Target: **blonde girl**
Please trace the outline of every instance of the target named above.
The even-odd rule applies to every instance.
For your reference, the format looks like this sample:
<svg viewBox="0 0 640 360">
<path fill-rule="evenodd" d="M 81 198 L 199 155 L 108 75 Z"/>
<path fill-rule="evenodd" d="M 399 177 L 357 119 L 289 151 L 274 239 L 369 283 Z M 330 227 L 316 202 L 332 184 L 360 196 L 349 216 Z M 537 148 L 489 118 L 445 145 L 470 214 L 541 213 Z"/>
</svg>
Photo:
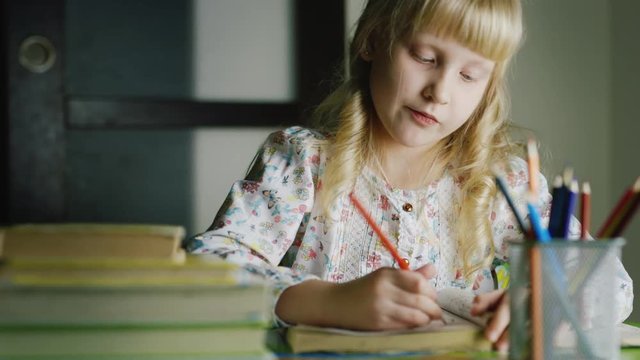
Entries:
<svg viewBox="0 0 640 360">
<path fill-rule="evenodd" d="M 236 182 L 209 230 L 191 239 L 186 248 L 193 253 L 214 253 L 266 277 L 274 286 L 274 317 L 280 325 L 303 324 L 368 330 L 406 328 L 423 325 L 442 316 L 436 300 L 439 289 L 455 287 L 475 295 L 473 313 L 495 312 L 485 332 L 499 350 L 508 347 L 509 310 L 503 287 L 508 283 L 507 240 L 523 238 L 505 201 L 498 196 L 490 168 L 497 164 L 503 170 L 519 204 L 523 209 L 529 179 L 525 163 L 517 157 L 508 137 L 508 99 L 504 80 L 509 62 L 519 47 L 523 32 L 520 0 L 368 0 L 350 46 L 350 65 L 343 83 L 316 110 L 317 130 L 292 127 L 272 134 L 262 146 L 246 179 Z M 388 234 L 411 271 L 401 270 L 363 218 L 347 197 L 352 192 L 365 205 L 375 222 Z M 621 318 L 630 314 L 631 280 L 620 266 Z M 540 205 L 546 215 L 550 198 L 543 175 L 537 174 L 540 184 Z"/>
</svg>

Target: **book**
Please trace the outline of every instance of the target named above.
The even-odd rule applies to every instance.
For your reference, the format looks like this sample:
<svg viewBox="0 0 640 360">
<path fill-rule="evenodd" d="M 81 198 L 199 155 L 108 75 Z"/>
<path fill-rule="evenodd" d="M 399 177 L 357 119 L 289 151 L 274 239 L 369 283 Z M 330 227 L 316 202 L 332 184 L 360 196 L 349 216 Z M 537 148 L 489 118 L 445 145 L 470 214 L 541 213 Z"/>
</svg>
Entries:
<svg viewBox="0 0 640 360">
<path fill-rule="evenodd" d="M 264 286 L 235 286 L 159 287 L 96 288 L 60 287 L 55 288 L 43 287 L 21 287 L 0 292 L 0 326 L 22 326 L 45 327 L 53 324 L 78 326 L 83 325 L 119 326 L 131 324 L 196 324 L 200 325 L 250 323 L 266 325 L 268 319 L 267 302 L 267 294 Z"/>
<path fill-rule="evenodd" d="M 624 323 L 618 324 L 618 329 L 620 333 L 621 343 L 621 347 L 640 347 L 640 328 L 636 326 Z"/>
<path fill-rule="evenodd" d="M 248 282 L 256 277 L 246 272 L 241 270 L 239 266 L 222 260 L 216 256 L 200 255 L 185 256 L 184 262 L 177 262 L 167 259 L 87 258 L 26 258 L 6 259 L 0 262 L 0 286 L 11 284 L 15 285 L 54 286 L 127 286 L 162 285 L 166 286 L 175 285 L 230 285 Z"/>
<path fill-rule="evenodd" d="M 132 325 L 189 324 L 193 325 L 246 323 L 265 324 L 269 316 L 269 293 L 266 284 L 259 278 L 239 266 L 211 256 L 189 256 L 183 264 L 147 259 L 126 260 L 122 259 L 81 259 L 9 260 L 0 267 L 0 326 L 22 326 L 45 327 L 53 325 L 92 325 L 112 326 Z"/>
<path fill-rule="evenodd" d="M 151 356 L 172 355 L 179 359 L 190 355 L 206 358 L 210 355 L 230 359 L 241 356 L 259 356 L 267 353 L 265 345 L 265 330 L 257 326 L 233 327 L 187 327 L 175 326 L 177 327 L 119 328 L 108 328 L 98 327 L 77 329 L 61 328 L 39 329 L 5 329 L 0 327 L 0 357 L 29 357 L 50 359 L 54 357 L 79 359 L 91 356 L 119 356 L 123 359 L 143 355 L 145 359 Z"/>
<path fill-rule="evenodd" d="M 0 242 L 0 257 L 8 258 L 31 257 L 80 257 L 103 258 L 113 257 L 132 258 L 147 258 L 170 259 L 177 261 L 182 261 L 185 255 L 180 246 L 181 241 L 185 235 L 185 230 L 182 226 L 172 225 L 138 224 L 74 223 L 63 223 L 61 224 L 24 224 L 11 226 L 3 229 Z"/>
<path fill-rule="evenodd" d="M 438 291 L 438 304 L 443 308 L 443 319 L 432 322 L 426 326 L 403 330 L 377 331 L 354 331 L 341 329 L 316 327 L 300 325 L 289 328 L 286 335 L 288 343 L 294 353 L 326 351 L 344 353 L 352 352 L 367 353 L 421 351 L 491 351 L 492 344 L 484 337 L 482 330 L 487 323 L 488 317 L 475 317 L 470 314 L 473 293 L 461 289 L 449 288 Z"/>
<path fill-rule="evenodd" d="M 240 266 L 211 255 L 186 256 L 184 263 L 177 263 L 169 259 L 81 258 L 12 258 L 4 260 L 0 267 L 0 357 L 67 358 L 136 358 L 143 355 L 145 359 L 168 358 L 259 359 L 271 358 L 265 340 L 271 312 L 269 287 L 261 278 Z"/>
</svg>

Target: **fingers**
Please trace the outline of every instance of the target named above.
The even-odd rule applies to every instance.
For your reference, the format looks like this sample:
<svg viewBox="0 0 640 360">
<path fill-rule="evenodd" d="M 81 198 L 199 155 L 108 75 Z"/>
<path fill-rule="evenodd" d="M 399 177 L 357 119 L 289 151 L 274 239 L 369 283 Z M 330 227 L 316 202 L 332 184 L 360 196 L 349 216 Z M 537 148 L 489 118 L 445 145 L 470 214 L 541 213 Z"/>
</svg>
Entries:
<svg viewBox="0 0 640 360">
<path fill-rule="evenodd" d="M 440 319 L 442 316 L 442 310 L 436 302 L 437 293 L 423 274 L 418 272 L 395 270 L 391 275 L 391 281 L 395 289 L 386 294 L 391 301 L 396 305 L 404 309 L 393 316 L 396 320 L 411 326 L 422 325 L 427 323 L 434 319 Z M 424 268 L 428 272 L 433 271 L 426 268 Z"/>
<path fill-rule="evenodd" d="M 474 298 L 472 306 L 470 310 L 471 314 L 475 316 L 482 315 L 488 312 L 496 310 L 504 302 L 505 292 L 502 288 L 501 290 L 492 291 L 484 294 L 479 295 Z"/>
<path fill-rule="evenodd" d="M 437 271 L 436 267 L 432 264 L 426 264 L 419 268 L 414 271 L 422 275 L 428 280 L 432 279 L 433 278 L 437 275 Z"/>
<path fill-rule="evenodd" d="M 400 328 L 413 327 L 427 324 L 434 319 L 428 314 L 424 312 L 419 309 L 414 308 L 405 306 L 397 305 L 391 313 L 391 317 L 392 323 Z"/>
<path fill-rule="evenodd" d="M 509 324 L 510 320 L 510 313 L 509 308 L 508 299 L 503 299 L 494 314 L 491 320 L 485 329 L 485 335 L 488 339 L 494 343 L 497 343 L 501 338 L 505 332 Z"/>
<path fill-rule="evenodd" d="M 498 352 L 503 353 L 507 353 L 509 348 L 509 334 L 508 330 L 504 331 L 498 340 L 494 345 L 495 348 Z"/>
<path fill-rule="evenodd" d="M 435 300 L 437 296 L 436 290 L 430 284 L 427 278 L 420 273 L 411 271 L 395 271 L 393 280 L 396 285 L 403 290 L 412 293 L 425 295 Z"/>
<path fill-rule="evenodd" d="M 394 298 L 392 300 L 397 304 L 409 308 L 415 309 L 427 315 L 428 317 L 427 322 L 434 319 L 442 319 L 442 310 L 438 304 L 430 297 L 425 295 L 413 294 L 408 292 L 402 291 L 395 294 Z"/>
</svg>

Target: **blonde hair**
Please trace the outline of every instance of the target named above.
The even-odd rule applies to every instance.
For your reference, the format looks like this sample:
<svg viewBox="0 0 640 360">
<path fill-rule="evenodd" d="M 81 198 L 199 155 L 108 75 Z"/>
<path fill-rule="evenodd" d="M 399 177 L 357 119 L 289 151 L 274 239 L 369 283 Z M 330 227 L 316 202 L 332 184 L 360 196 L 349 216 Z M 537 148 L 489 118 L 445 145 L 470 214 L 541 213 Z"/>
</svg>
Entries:
<svg viewBox="0 0 640 360">
<path fill-rule="evenodd" d="M 339 196 L 351 191 L 356 178 L 372 155 L 370 116 L 374 111 L 369 92 L 369 79 L 370 63 L 360 58 L 366 51 L 386 49 L 390 55 L 395 43 L 420 31 L 427 31 L 439 37 L 451 38 L 496 63 L 482 100 L 467 122 L 439 143 L 443 150 L 439 158 L 440 164 L 450 164 L 453 169 L 452 175 L 462 182 L 462 202 L 455 231 L 462 258 L 464 275 L 469 277 L 492 260 L 495 252 L 489 214 L 496 189 L 489 165 L 498 161 L 505 162 L 515 149 L 509 140 L 509 103 L 504 78 L 508 63 L 519 47 L 522 34 L 521 6 L 519 0 L 369 0 L 359 20 L 349 51 L 349 71 L 339 87 L 320 104 L 313 115 L 318 126 L 333 137 L 333 143 L 323 178 L 323 186 L 318 198 L 326 213 Z"/>
</svg>

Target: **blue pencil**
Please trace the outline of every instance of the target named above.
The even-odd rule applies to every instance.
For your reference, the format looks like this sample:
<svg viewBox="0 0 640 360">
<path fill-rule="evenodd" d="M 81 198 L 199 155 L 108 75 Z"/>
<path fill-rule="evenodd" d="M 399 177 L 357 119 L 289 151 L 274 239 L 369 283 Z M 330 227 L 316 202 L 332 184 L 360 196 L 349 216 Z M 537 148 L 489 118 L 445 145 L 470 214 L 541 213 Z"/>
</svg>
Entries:
<svg viewBox="0 0 640 360">
<path fill-rule="evenodd" d="M 564 200 L 565 200 L 563 188 L 563 182 L 562 177 L 558 175 L 554 180 L 552 194 L 552 199 L 550 215 L 548 228 L 551 236 L 557 238 L 561 236 L 561 229 L 562 217 L 564 205 Z"/>
<path fill-rule="evenodd" d="M 527 208 L 528 208 L 531 225 L 534 232 L 535 236 L 539 242 L 546 243 L 550 242 L 552 238 L 548 231 L 542 224 L 540 216 L 537 210 L 532 201 L 527 201 Z"/>
<path fill-rule="evenodd" d="M 504 196 L 508 204 L 511 209 L 520 229 L 522 233 L 526 236 L 527 232 L 527 228 L 523 219 L 515 205 L 510 195 L 507 187 L 504 181 L 501 176 L 495 174 L 495 180 L 498 187 Z"/>
<path fill-rule="evenodd" d="M 570 225 L 573 214 L 576 206 L 577 200 L 577 195 L 579 191 L 579 186 L 577 180 L 572 180 L 570 188 L 567 194 L 567 205 L 563 214 L 562 229 L 562 238 L 568 239 L 569 235 Z"/>
</svg>

